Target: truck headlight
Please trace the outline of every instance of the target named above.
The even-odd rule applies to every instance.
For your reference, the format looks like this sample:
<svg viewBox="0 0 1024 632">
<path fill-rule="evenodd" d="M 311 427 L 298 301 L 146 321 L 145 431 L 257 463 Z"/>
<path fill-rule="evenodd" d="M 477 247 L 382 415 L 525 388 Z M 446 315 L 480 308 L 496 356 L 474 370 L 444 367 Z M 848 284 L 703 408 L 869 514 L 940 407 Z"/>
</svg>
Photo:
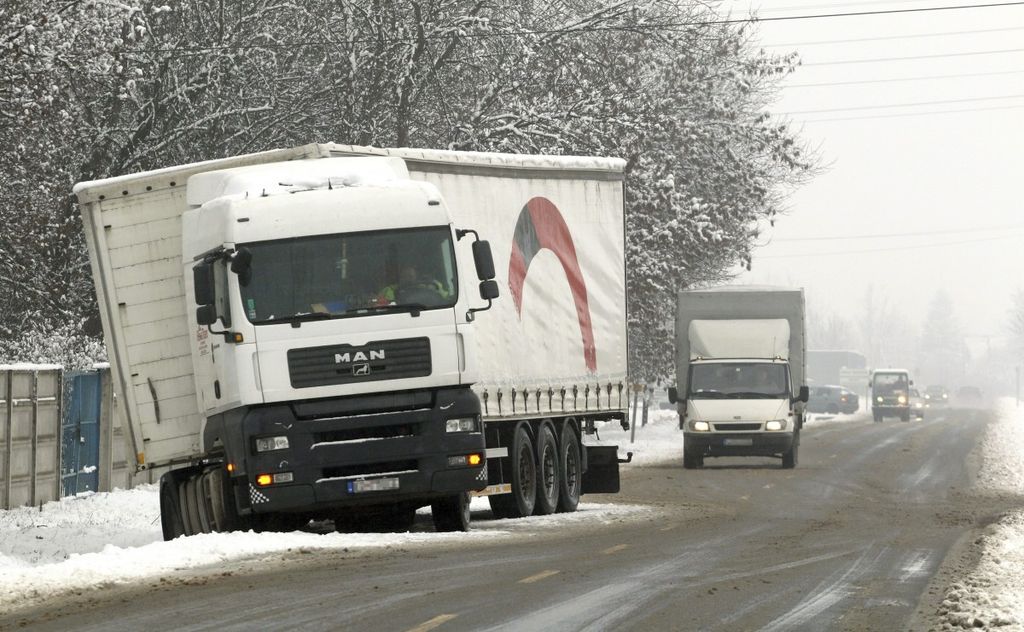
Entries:
<svg viewBox="0 0 1024 632">
<path fill-rule="evenodd" d="M 711 430 L 709 422 L 705 421 L 691 421 L 690 427 L 693 431 L 702 432 L 707 432 Z"/>
<path fill-rule="evenodd" d="M 479 432 L 479 417 L 466 417 L 464 418 L 455 418 L 446 420 L 446 432 L 450 433 L 457 432 Z"/>
<path fill-rule="evenodd" d="M 878 396 L 876 399 L 876 401 L 880 403 L 883 402 L 883 398 L 882 396 Z"/>
<path fill-rule="evenodd" d="M 267 437 L 257 438 L 255 444 L 257 453 L 259 453 L 286 449 L 290 448 L 288 436 L 275 436 L 273 437 Z"/>
<path fill-rule="evenodd" d="M 765 431 L 780 431 L 785 429 L 787 425 L 787 420 L 783 419 L 776 420 L 770 420 L 766 422 L 765 427 Z"/>
<path fill-rule="evenodd" d="M 907 402 L 907 398 L 903 395 L 899 395 L 897 398 L 898 403 L 901 404 L 906 404 Z"/>
</svg>

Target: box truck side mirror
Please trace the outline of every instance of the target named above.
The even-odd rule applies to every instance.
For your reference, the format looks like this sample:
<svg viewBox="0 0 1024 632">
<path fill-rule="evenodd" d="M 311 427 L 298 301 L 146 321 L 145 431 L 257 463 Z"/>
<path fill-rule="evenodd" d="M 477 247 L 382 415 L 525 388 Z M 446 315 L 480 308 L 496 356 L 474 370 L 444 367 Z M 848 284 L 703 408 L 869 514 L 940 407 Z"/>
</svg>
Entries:
<svg viewBox="0 0 1024 632">
<path fill-rule="evenodd" d="M 195 303 L 200 306 L 205 306 L 215 304 L 215 282 L 213 265 L 209 262 L 202 262 L 193 267 L 194 289 L 194 293 Z"/>
<path fill-rule="evenodd" d="M 199 325 L 208 326 L 214 324 L 217 320 L 216 306 L 213 304 L 206 304 L 208 305 L 203 305 L 197 308 L 196 313 L 196 320 Z"/>
<path fill-rule="evenodd" d="M 807 403 L 809 399 L 809 387 L 805 385 L 800 387 L 799 391 L 798 396 L 795 401 L 798 401 L 803 403 Z"/>
<path fill-rule="evenodd" d="M 490 301 L 494 299 L 498 298 L 500 292 L 497 282 L 492 279 L 482 281 L 479 285 L 480 297 L 484 300 Z"/>
<path fill-rule="evenodd" d="M 494 279 L 496 275 L 491 249 L 488 241 L 475 241 L 472 245 L 472 249 L 475 266 L 479 280 L 484 281 L 488 281 Z"/>
</svg>

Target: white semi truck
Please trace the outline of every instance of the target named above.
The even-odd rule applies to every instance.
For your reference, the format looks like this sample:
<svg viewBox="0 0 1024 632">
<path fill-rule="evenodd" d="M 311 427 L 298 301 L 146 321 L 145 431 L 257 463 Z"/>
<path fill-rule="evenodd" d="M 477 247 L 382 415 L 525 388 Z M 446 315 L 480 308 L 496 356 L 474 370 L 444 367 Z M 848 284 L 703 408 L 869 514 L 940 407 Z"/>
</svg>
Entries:
<svg viewBox="0 0 1024 632">
<path fill-rule="evenodd" d="M 627 422 L 622 161 L 616 159 L 527 156 L 315 144 L 180 166 L 76 185 L 122 422 L 134 447 L 138 469 L 161 468 L 160 500 L 164 538 L 214 531 L 290 528 L 314 518 L 333 518 L 340 529 L 406 528 L 419 507 L 431 505 L 436 529 L 461 531 L 469 527 L 469 492 L 487 495 L 497 516 L 513 517 L 575 510 L 582 493 L 619 491 L 617 447 L 582 444 L 599 421 Z"/>
<path fill-rule="evenodd" d="M 676 364 L 677 386 L 669 391 L 670 399 L 677 404 L 684 436 L 684 468 L 701 468 L 706 457 L 731 456 L 780 456 L 783 468 L 793 468 L 797 465 L 804 404 L 807 400 L 804 322 L 804 299 L 802 290 L 754 286 L 729 286 L 703 290 L 681 291 L 678 296 L 676 323 Z"/>
</svg>

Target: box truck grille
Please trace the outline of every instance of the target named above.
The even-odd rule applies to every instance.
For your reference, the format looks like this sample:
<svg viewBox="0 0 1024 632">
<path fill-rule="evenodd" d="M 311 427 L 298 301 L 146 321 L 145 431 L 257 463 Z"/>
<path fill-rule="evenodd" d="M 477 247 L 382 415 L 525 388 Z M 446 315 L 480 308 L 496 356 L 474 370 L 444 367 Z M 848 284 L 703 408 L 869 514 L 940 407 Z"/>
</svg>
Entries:
<svg viewBox="0 0 1024 632">
<path fill-rule="evenodd" d="M 418 462 L 414 460 L 403 460 L 366 464 L 331 467 L 323 470 L 323 479 L 330 479 L 349 478 L 396 472 L 406 472 L 418 470 Z"/>
<path fill-rule="evenodd" d="M 431 360 L 429 337 L 407 339 L 375 341 L 362 346 L 334 345 L 289 350 L 287 356 L 292 388 L 300 388 L 427 376 L 431 374 Z"/>
<path fill-rule="evenodd" d="M 761 430 L 761 423 L 716 423 L 713 428 L 717 431 L 756 431 Z"/>
<path fill-rule="evenodd" d="M 315 443 L 349 442 L 415 436 L 419 433 L 420 424 L 399 424 L 394 425 L 334 430 L 314 434 Z"/>
</svg>

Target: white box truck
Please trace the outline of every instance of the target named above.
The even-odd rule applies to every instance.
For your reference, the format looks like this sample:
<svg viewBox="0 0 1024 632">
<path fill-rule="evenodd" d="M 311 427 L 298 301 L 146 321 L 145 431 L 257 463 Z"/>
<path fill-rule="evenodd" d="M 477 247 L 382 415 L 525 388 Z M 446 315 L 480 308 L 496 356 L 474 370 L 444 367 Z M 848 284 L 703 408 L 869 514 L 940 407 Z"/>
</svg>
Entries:
<svg viewBox="0 0 1024 632">
<path fill-rule="evenodd" d="M 617 448 L 582 444 L 600 420 L 625 422 L 627 404 L 622 160 L 598 158 L 526 156 L 313 144 L 76 184 L 122 422 L 129 432 L 138 468 L 165 468 L 160 494 L 164 538 L 212 531 L 288 528 L 314 518 L 333 518 L 340 528 L 404 528 L 411 524 L 417 507 L 431 505 L 438 530 L 468 529 L 470 492 L 489 495 L 495 514 L 510 517 L 574 510 L 582 493 L 619 491 Z"/>
<path fill-rule="evenodd" d="M 684 468 L 701 468 L 706 457 L 731 456 L 781 456 L 783 468 L 793 468 L 797 463 L 800 430 L 803 424 L 803 405 L 807 400 L 804 321 L 804 298 L 802 290 L 754 286 L 729 286 L 702 290 L 681 291 L 678 296 L 676 323 L 676 364 L 677 386 L 670 391 L 670 397 L 677 405 L 684 434 Z"/>
</svg>

